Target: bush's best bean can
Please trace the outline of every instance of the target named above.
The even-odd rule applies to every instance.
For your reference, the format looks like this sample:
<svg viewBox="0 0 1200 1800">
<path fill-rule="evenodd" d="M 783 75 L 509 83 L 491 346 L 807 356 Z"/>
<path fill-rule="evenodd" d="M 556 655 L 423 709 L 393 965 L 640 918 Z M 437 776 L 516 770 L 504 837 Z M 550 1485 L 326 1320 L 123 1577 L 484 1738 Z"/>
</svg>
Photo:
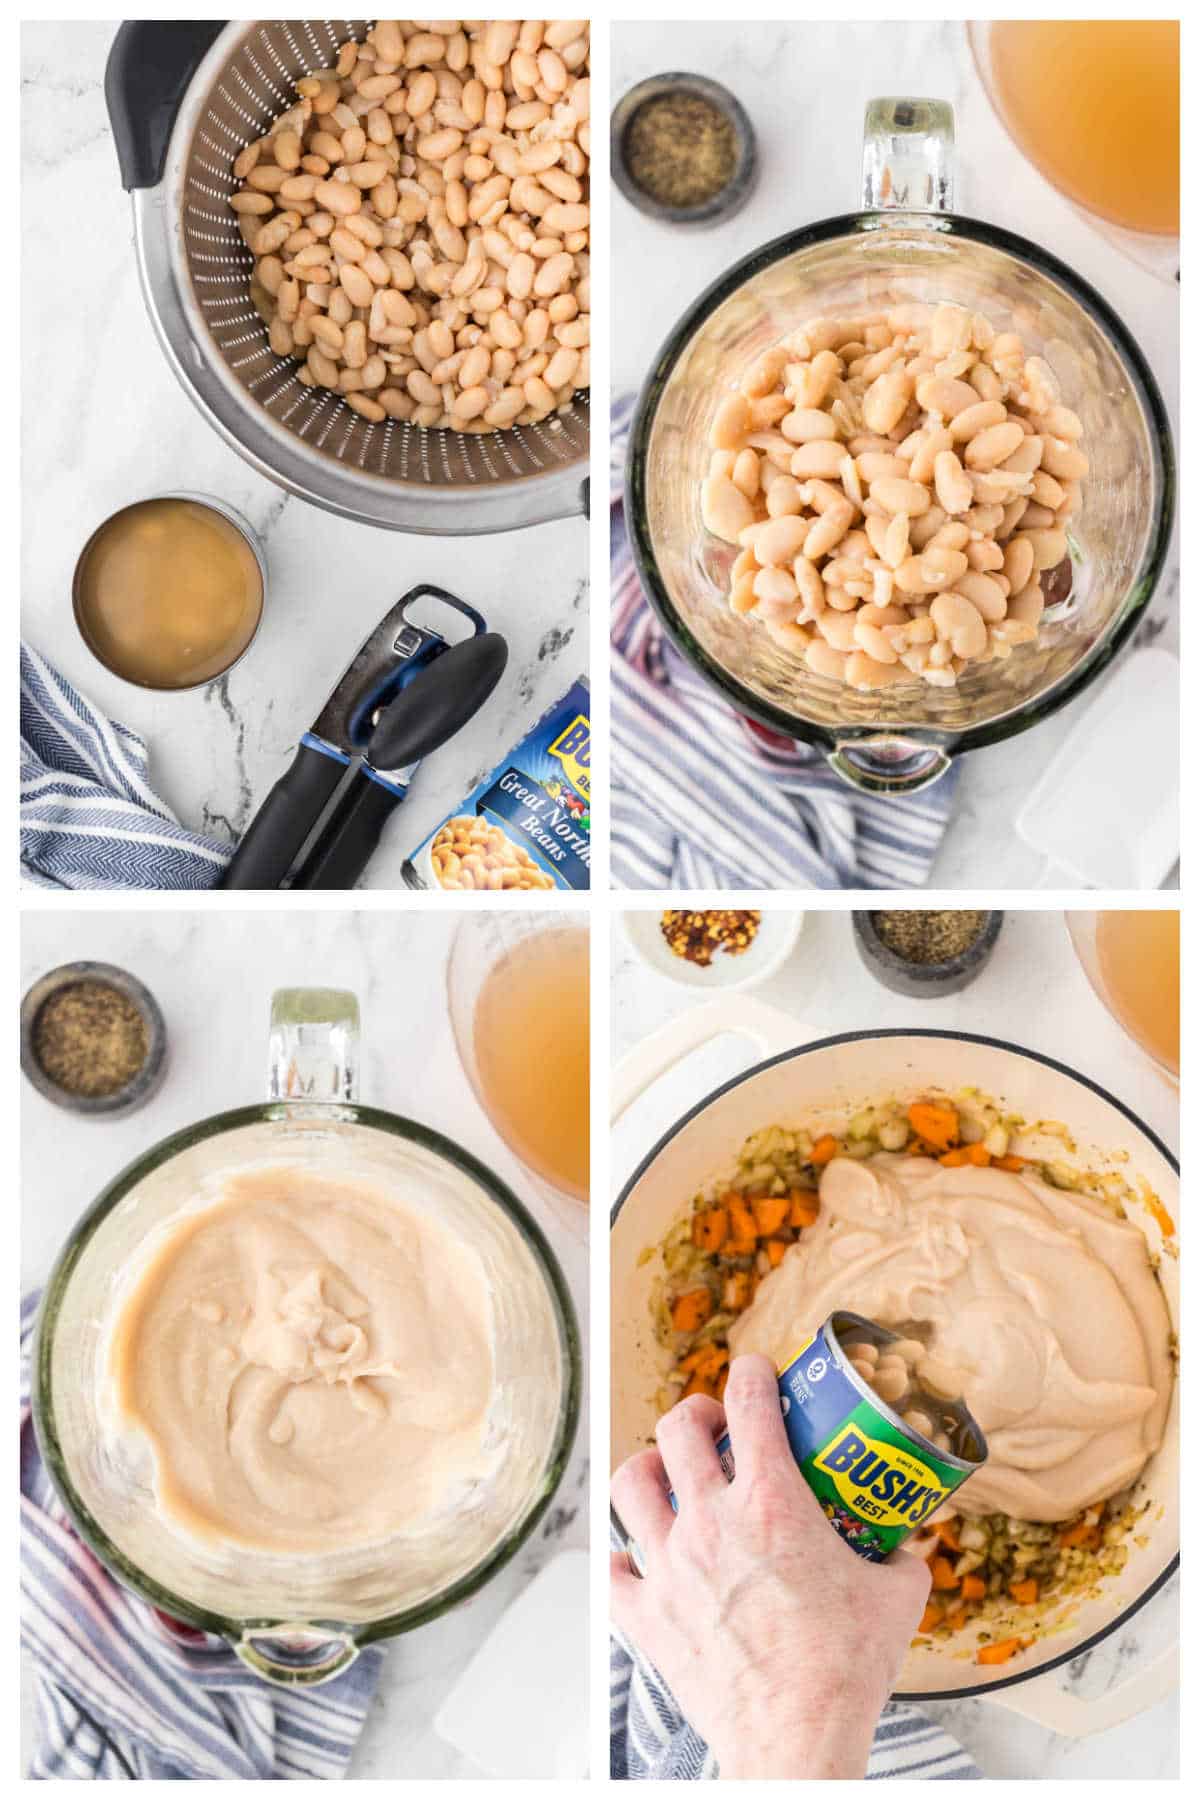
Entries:
<svg viewBox="0 0 1200 1800">
<path fill-rule="evenodd" d="M 882 1401 L 851 1364 L 846 1345 L 871 1344 L 880 1352 L 901 1341 L 896 1333 L 850 1312 L 835 1312 L 781 1370 L 778 1381 L 787 1437 L 795 1460 L 835 1531 L 859 1556 L 879 1562 L 902 1543 L 950 1497 L 987 1458 L 987 1445 L 978 1426 L 961 1400 L 929 1399 L 954 1449 L 938 1448 Z M 728 1433 L 716 1443 L 726 1477 L 734 1479 L 734 1457 Z"/>
<path fill-rule="evenodd" d="M 469 884 L 442 875 L 445 841 L 458 828 L 465 833 L 482 820 L 489 838 L 520 874 L 533 878 L 524 884 L 541 889 L 587 890 L 590 884 L 591 789 L 590 784 L 590 689 L 582 678 L 542 716 L 532 729 L 413 853 L 401 871 L 409 887 L 437 890 Z"/>
</svg>

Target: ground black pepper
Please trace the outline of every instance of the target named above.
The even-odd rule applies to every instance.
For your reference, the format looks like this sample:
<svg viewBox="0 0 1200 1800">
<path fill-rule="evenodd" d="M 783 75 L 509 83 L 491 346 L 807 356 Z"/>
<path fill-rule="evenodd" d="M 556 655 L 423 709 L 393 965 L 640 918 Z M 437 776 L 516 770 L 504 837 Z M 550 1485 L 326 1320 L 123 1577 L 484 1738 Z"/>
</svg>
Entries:
<svg viewBox="0 0 1200 1800">
<path fill-rule="evenodd" d="M 681 911 L 664 911 L 661 920 L 662 934 L 674 954 L 701 967 L 710 966 L 716 952 L 737 956 L 750 947 L 761 922 L 761 912 L 751 910 Z"/>
<path fill-rule="evenodd" d="M 639 188 L 659 204 L 675 208 L 696 208 L 719 194 L 733 178 L 737 163 L 737 144 L 733 123 L 717 106 L 699 94 L 679 91 L 665 93 L 645 101 L 635 112 L 624 134 L 623 152 L 628 173 Z"/>
<path fill-rule="evenodd" d="M 128 1085 L 144 1063 L 148 1052 L 147 1028 L 137 1007 L 116 988 L 94 979 L 72 983 L 51 994 L 39 1009 L 33 1028 L 33 1050 L 38 1063 L 48 1078 L 66 1093 L 95 1098 L 112 1095 Z"/>
<path fill-rule="evenodd" d="M 985 928 L 988 916 L 985 911 L 959 910 L 938 911 L 897 910 L 876 912 L 871 916 L 879 939 L 892 952 L 910 962 L 925 966 L 954 960 L 974 944 Z"/>
</svg>

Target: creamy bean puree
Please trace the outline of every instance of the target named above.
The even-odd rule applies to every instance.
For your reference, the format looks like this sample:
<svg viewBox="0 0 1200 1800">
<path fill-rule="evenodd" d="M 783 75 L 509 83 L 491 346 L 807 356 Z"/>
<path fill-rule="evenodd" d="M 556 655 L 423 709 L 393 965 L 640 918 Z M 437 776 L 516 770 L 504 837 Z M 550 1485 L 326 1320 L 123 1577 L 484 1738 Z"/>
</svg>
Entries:
<svg viewBox="0 0 1200 1800">
<path fill-rule="evenodd" d="M 487 1423 L 495 1387 L 490 1284 L 482 1258 L 435 1219 L 363 1183 L 334 1181 L 282 1166 L 239 1175 L 226 1182 L 218 1203 L 181 1215 L 158 1241 L 115 1318 L 107 1364 L 122 1424 L 142 1434 L 154 1451 L 156 1503 L 172 1524 L 195 1537 L 277 1553 L 302 1554 L 348 1550 L 419 1529 L 486 1483 L 501 1457 Z"/>
<path fill-rule="evenodd" d="M 1138 1229 L 1084 1195 L 1054 1189 L 1027 1171 L 944 1167 L 930 1159 L 881 1154 L 862 1162 L 837 1157 L 820 1179 L 820 1216 L 759 1286 L 754 1301 L 729 1330 L 732 1353 L 765 1352 L 780 1365 L 835 1308 L 846 1308 L 925 1340 L 929 1349 L 920 1377 L 946 1395 L 961 1394 L 988 1439 L 989 1459 L 955 1498 L 959 1510 L 1041 1522 L 1063 1521 L 1130 1485 L 1161 1441 L 1172 1386 L 1167 1308 Z"/>
</svg>

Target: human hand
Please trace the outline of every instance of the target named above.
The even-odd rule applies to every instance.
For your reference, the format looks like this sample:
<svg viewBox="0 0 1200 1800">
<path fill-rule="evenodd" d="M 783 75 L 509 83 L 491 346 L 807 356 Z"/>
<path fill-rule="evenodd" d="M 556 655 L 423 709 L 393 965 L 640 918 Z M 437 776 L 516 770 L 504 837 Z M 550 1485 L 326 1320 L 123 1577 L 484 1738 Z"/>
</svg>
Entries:
<svg viewBox="0 0 1200 1800">
<path fill-rule="evenodd" d="M 928 1596 L 931 1576 L 923 1560 L 901 1551 L 879 1565 L 863 1560 L 835 1534 L 791 1455 L 783 1423 L 775 1371 L 767 1358 L 756 1355 L 733 1359 L 723 1407 L 700 1395 L 683 1401 L 658 1422 L 658 1448 L 640 1452 L 616 1470 L 612 1484 L 613 1505 L 644 1556 L 645 1578 L 635 1576 L 623 1552 L 612 1558 L 611 1583 L 613 1620 L 665 1678 L 689 1721 L 714 1751 L 722 1778 L 778 1777 L 859 1779 L 864 1776 L 874 1730 Z M 724 1427 L 731 1433 L 736 1479 L 726 1482 L 714 1445 Z M 667 1490 L 673 1488 L 680 1512 L 672 1513 Z"/>
</svg>

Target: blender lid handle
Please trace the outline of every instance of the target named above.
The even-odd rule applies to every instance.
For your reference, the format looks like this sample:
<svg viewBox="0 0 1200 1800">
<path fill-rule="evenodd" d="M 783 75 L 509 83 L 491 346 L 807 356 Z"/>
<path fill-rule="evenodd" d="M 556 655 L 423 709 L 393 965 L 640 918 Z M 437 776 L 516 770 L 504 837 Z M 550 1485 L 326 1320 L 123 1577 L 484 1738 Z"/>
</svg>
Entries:
<svg viewBox="0 0 1200 1800">
<path fill-rule="evenodd" d="M 948 102 L 919 98 L 881 97 L 868 103 L 864 123 L 862 178 L 862 207 L 864 211 L 947 212 L 954 210 L 954 113 Z"/>
<path fill-rule="evenodd" d="M 268 1101 L 353 1104 L 358 1094 L 360 1019 L 357 997 L 348 990 L 309 988 L 277 989 L 272 998 L 268 1067 Z"/>
<path fill-rule="evenodd" d="M 953 756 L 935 745 L 919 743 L 888 735 L 866 738 L 842 740 L 828 756 L 828 764 L 844 782 L 861 792 L 894 796 L 919 792 L 940 780 L 952 768 Z"/>
</svg>

